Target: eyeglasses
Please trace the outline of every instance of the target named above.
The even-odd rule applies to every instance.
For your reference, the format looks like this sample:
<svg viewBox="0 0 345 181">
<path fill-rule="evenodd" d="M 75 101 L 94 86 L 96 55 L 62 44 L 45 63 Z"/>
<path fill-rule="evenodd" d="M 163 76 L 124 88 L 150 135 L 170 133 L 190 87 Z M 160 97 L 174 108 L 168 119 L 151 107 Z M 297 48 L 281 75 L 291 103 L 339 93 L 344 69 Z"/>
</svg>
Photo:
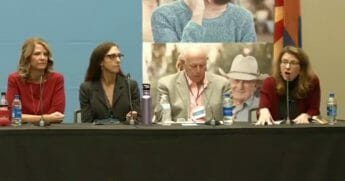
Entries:
<svg viewBox="0 0 345 181">
<path fill-rule="evenodd" d="M 123 55 L 125 54 L 120 53 L 116 54 L 117 53 L 112 54 L 109 54 L 105 56 L 113 60 L 117 58 L 121 58 L 120 59 L 125 56 Z"/>
<path fill-rule="evenodd" d="M 282 60 L 281 62 L 281 66 L 287 66 L 287 65 L 296 67 L 296 65 L 297 67 L 300 63 L 296 61 L 292 61 Z"/>
</svg>

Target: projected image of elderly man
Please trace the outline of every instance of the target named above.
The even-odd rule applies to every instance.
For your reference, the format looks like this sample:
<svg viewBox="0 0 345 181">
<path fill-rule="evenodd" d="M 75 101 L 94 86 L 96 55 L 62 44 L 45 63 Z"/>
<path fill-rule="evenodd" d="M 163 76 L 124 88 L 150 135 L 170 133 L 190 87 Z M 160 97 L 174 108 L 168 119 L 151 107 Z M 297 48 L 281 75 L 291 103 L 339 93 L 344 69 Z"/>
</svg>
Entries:
<svg viewBox="0 0 345 181">
<path fill-rule="evenodd" d="M 207 61 L 208 57 L 206 49 L 203 46 L 192 45 L 186 49 L 179 57 L 183 63 L 183 70 L 171 75 L 166 76 L 158 80 L 158 94 L 161 95 L 163 94 L 168 96 L 168 99 L 171 106 L 171 112 L 172 120 L 175 121 L 179 118 L 187 119 L 191 119 L 199 123 L 203 123 L 207 120 L 213 119 L 218 120 L 223 120 L 222 105 L 222 97 L 224 93 L 229 91 L 229 82 L 224 78 L 206 71 L 207 69 Z"/>
<path fill-rule="evenodd" d="M 237 55 L 234 59 L 231 66 L 229 74 L 223 74 L 220 68 L 221 73 L 230 79 L 230 85 L 234 108 L 234 117 L 236 121 L 249 121 L 251 116 L 250 111 L 258 107 L 259 103 L 259 98 L 255 95 L 259 82 L 265 79 L 266 75 L 260 74 L 257 61 L 255 57 L 249 56 Z"/>
</svg>

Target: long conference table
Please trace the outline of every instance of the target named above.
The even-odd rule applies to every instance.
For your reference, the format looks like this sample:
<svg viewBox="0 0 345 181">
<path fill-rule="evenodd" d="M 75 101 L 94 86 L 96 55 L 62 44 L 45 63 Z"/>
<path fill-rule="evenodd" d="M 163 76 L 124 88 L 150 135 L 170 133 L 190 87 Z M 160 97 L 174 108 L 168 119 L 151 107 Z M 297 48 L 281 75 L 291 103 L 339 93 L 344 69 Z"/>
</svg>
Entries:
<svg viewBox="0 0 345 181">
<path fill-rule="evenodd" d="M 345 180 L 345 122 L 342 121 L 333 126 L 327 125 L 299 125 L 255 126 L 249 123 L 235 123 L 231 126 L 210 126 L 204 125 L 195 127 L 176 125 L 167 127 L 156 125 L 149 126 L 139 125 L 104 125 L 82 124 L 58 124 L 47 127 L 39 127 L 32 125 L 24 125 L 20 127 L 0 127 L 0 180 L 79 180 L 132 181 L 140 180 L 159 181 L 191 180 L 202 181 L 242 180 L 307 181 L 341 181 Z"/>
</svg>

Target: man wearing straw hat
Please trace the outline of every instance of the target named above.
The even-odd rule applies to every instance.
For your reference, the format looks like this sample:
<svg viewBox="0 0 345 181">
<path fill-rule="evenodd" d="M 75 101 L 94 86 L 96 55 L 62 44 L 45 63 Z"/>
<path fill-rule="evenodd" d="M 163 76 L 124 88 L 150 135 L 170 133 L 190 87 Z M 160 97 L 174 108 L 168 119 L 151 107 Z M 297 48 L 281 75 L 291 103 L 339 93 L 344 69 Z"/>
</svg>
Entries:
<svg viewBox="0 0 345 181">
<path fill-rule="evenodd" d="M 234 111 L 235 121 L 250 121 L 251 117 L 251 111 L 257 109 L 259 102 L 259 98 L 254 95 L 257 89 L 259 81 L 263 80 L 268 76 L 266 75 L 260 74 L 257 61 L 253 56 L 244 56 L 240 54 L 235 57 L 232 63 L 231 67 L 230 72 L 226 74 L 220 69 L 220 73 L 230 79 L 231 88 L 233 103 L 235 107 Z"/>
</svg>

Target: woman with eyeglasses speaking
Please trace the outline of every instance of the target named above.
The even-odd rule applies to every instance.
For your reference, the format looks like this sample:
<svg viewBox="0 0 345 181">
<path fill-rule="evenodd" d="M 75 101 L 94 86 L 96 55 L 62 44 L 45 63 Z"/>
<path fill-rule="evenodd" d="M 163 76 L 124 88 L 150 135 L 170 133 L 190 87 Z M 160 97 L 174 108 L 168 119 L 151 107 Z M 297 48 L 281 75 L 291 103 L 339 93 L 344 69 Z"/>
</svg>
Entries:
<svg viewBox="0 0 345 181">
<path fill-rule="evenodd" d="M 288 123 L 304 124 L 308 124 L 311 117 L 320 114 L 320 88 L 319 79 L 312 69 L 307 54 L 302 49 L 291 46 L 286 46 L 281 52 L 278 57 L 278 61 L 273 66 L 272 76 L 266 79 L 264 82 L 260 92 L 259 117 L 257 125 L 274 124 L 274 121 L 280 120 L 284 120 Z"/>
<path fill-rule="evenodd" d="M 126 77 L 123 73 L 120 66 L 123 56 L 117 44 L 112 42 L 105 42 L 98 45 L 93 51 L 91 55 L 89 65 L 86 73 L 85 80 L 80 87 L 79 94 L 79 98 L 81 110 L 81 116 L 82 122 L 93 122 L 97 120 L 114 121 L 125 121 L 127 117 L 132 117 L 136 118 L 140 105 L 140 95 L 137 82 Z"/>
</svg>

